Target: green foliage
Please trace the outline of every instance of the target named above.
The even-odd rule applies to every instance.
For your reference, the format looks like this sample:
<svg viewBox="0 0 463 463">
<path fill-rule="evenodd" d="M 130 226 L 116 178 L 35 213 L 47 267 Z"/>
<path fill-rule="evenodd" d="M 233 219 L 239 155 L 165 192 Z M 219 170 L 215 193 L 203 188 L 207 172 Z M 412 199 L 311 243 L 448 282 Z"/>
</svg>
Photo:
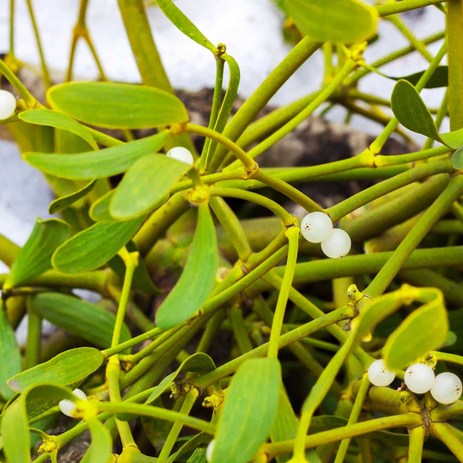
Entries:
<svg viewBox="0 0 463 463">
<path fill-rule="evenodd" d="M 217 72 L 208 121 L 204 126 L 191 123 L 187 108 L 172 91 L 155 45 L 158 29 L 150 30 L 143 0 L 117 1 L 143 85 L 109 82 L 93 45 L 85 21 L 89 1 L 81 0 L 66 81 L 53 86 L 36 27 L 46 95 L 33 94 L 14 72 L 20 68 L 12 47 L 0 64 L 0 73 L 19 97 L 16 113 L 5 121 L 27 162 L 45 175 L 55 196 L 48 209 L 61 217 L 37 221 L 22 248 L 0 234 L 0 260 L 10 268 L 0 279 L 3 300 L 0 309 L 0 422 L 0 460 L 9 463 L 56 461 L 66 445 L 72 446 L 87 429 L 91 440 L 82 462 L 169 463 L 249 463 L 285 463 L 369 461 L 463 461 L 463 445 L 456 424 L 463 411 L 461 400 L 442 407 L 428 391 L 420 396 L 402 386 L 370 386 L 366 371 L 374 359 L 382 358 L 400 381 L 408 365 L 421 361 L 438 371 L 451 370 L 463 376 L 462 320 L 463 120 L 462 1 L 437 6 L 447 15 L 446 42 L 437 51 L 429 46 L 445 34 L 417 39 L 401 20 L 400 13 L 427 5 L 427 0 L 369 3 L 358 0 L 277 0 L 298 42 L 233 115 L 240 78 L 239 63 L 227 53 L 225 44 L 214 45 L 173 0 L 157 0 L 157 6 L 177 30 L 208 51 Z M 340 105 L 347 112 L 346 121 L 358 115 L 381 124 L 370 145 L 333 162 L 330 145 L 323 147 L 327 159 L 315 165 L 264 167 L 267 152 L 304 122 Z M 298 210 L 322 211 L 353 240 L 350 255 L 336 260 L 323 257 L 319 243 L 301 243 Z M 266 104 L 303 63 L 310 62 L 318 49 L 324 56 L 324 72 L 319 89 L 279 109 L 266 109 Z M 410 45 L 370 63 L 367 40 L 382 39 L 379 21 L 390 20 Z M 75 45 L 81 37 L 90 45 L 102 82 L 72 81 Z M 382 66 L 416 51 L 429 62 L 399 78 L 382 73 Z M 396 85 L 391 96 L 364 93 L 362 79 L 371 73 Z M 62 419 L 59 401 L 70 400 L 76 422 L 48 435 Z M 173 146 L 185 146 L 193 152 L 193 166 L 164 155 Z M 439 106 L 430 108 L 421 94 L 439 88 L 447 91 Z M 14 329 L 27 314 L 30 321 L 24 348 L 17 343 Z M 311 192 L 328 180 L 334 192 L 319 200 Z M 72 294 L 77 289 L 92 290 L 101 301 L 93 303 Z M 387 140 L 402 141 L 401 154 L 385 154 Z M 50 321 L 57 330 L 45 338 L 40 320 Z M 405 128 L 428 138 L 412 144 Z M 73 388 L 83 388 L 88 400 L 77 400 Z M 278 149 L 286 162 L 292 147 Z M 449 115 L 450 132 L 441 128 Z M 35 438 L 42 441 L 35 456 Z M 224 85 L 225 64 L 230 76 Z"/>
<path fill-rule="evenodd" d="M 189 119 L 187 113 L 180 100 L 170 93 L 151 87 L 108 82 L 71 82 L 51 87 L 47 93 L 47 98 L 51 106 L 64 114 L 84 123 L 106 128 L 132 129 L 158 127 L 177 122 L 185 122 Z"/>
<path fill-rule="evenodd" d="M 226 396 L 222 413 L 218 426 L 216 439 L 212 454 L 211 462 L 216 463 L 228 460 L 237 463 L 246 463 L 255 455 L 260 446 L 266 439 L 272 427 L 275 418 L 281 385 L 281 372 L 279 362 L 275 359 L 250 359 L 241 365 L 234 376 Z"/>
<path fill-rule="evenodd" d="M 349 43 L 359 42 L 367 39 L 374 35 L 376 31 L 378 16 L 376 10 L 364 2 L 357 0 L 336 0 L 330 1 L 329 7 L 324 0 L 312 0 L 308 2 L 301 0 L 284 0 L 285 10 L 294 21 L 303 34 L 310 36 L 313 40 Z"/>
<path fill-rule="evenodd" d="M 156 324 L 163 329 L 169 329 L 187 320 L 201 308 L 207 299 L 214 285 L 218 264 L 217 243 L 215 227 L 207 204 L 200 204 L 198 210 L 198 216 L 196 229 L 182 274 L 175 286 L 160 306 L 156 314 Z"/>
</svg>

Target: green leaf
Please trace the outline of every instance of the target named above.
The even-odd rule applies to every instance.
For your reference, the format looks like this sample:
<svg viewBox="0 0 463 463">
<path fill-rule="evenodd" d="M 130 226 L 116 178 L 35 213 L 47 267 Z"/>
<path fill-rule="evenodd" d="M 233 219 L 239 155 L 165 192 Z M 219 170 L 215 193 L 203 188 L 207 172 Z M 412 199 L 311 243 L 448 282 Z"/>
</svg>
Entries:
<svg viewBox="0 0 463 463">
<path fill-rule="evenodd" d="M 51 384 L 41 384 L 37 385 L 34 385 L 29 388 L 22 394 L 25 399 L 27 414 L 30 420 L 46 412 L 59 403 L 59 401 L 65 399 L 75 401 L 76 397 L 69 388 L 58 386 Z"/>
<path fill-rule="evenodd" d="M 265 442 L 272 427 L 276 415 L 281 385 L 281 372 L 280 365 L 277 359 L 263 358 L 248 359 L 239 367 L 231 381 L 230 386 L 226 394 L 222 413 L 219 419 L 211 463 L 222 463 L 228 461 L 235 463 L 248 463 L 259 449 L 261 444 Z"/>
<path fill-rule="evenodd" d="M 70 230 L 68 225 L 63 221 L 56 219 L 51 219 L 47 220 L 38 220 L 35 225 L 28 240 L 20 251 L 12 266 L 4 285 L 4 291 L 21 283 L 27 282 L 40 275 L 46 271 L 52 268 L 51 261 L 51 257 L 56 248 L 70 236 Z"/>
<path fill-rule="evenodd" d="M 430 112 L 421 98 L 418 92 L 412 84 L 404 80 L 399 80 L 393 90 L 391 97 L 391 104 L 394 115 L 403 126 L 414 132 L 422 134 L 435 140 L 440 140 L 438 132 Z"/>
<path fill-rule="evenodd" d="M 0 357 L 2 360 L 0 371 L 0 396 L 6 400 L 10 399 L 14 394 L 8 386 L 7 381 L 10 377 L 20 372 L 21 370 L 21 355 L 14 331 L 8 321 L 4 310 L 2 301 L 0 299 Z"/>
<path fill-rule="evenodd" d="M 388 338 L 383 349 L 383 357 L 388 368 L 395 369 L 401 369 L 407 366 L 420 357 L 425 355 L 430 351 L 440 348 L 446 341 L 449 326 L 448 323 L 447 312 L 445 308 L 442 293 L 438 290 L 434 288 L 423 288 L 421 291 L 421 297 L 426 303 L 421 307 L 413 311 Z"/>
<path fill-rule="evenodd" d="M 87 421 L 91 436 L 91 443 L 89 447 L 81 461 L 81 463 L 108 463 L 112 455 L 112 439 L 109 430 L 96 418 L 92 418 Z"/>
<path fill-rule="evenodd" d="M 296 25 L 302 33 L 309 36 L 317 41 L 331 41 L 336 42 L 351 43 L 363 41 L 373 36 L 376 32 L 378 20 L 378 16 L 376 9 L 358 0 L 331 0 L 327 3 L 326 0 L 284 0 L 285 9 L 294 21 Z"/>
<path fill-rule="evenodd" d="M 6 457 L 7 463 L 28 463 L 31 461 L 30 450 L 30 435 L 28 427 L 28 422 L 24 400 L 20 397 L 6 409 L 2 416 L 1 425 L 1 432 L 3 439 L 3 451 Z"/>
<path fill-rule="evenodd" d="M 443 133 L 439 134 L 441 139 L 443 140 L 446 145 L 454 149 L 460 148 L 463 144 L 463 129 L 458 130 L 446 133 Z"/>
<path fill-rule="evenodd" d="M 138 264 L 135 269 L 132 282 L 132 287 L 140 290 L 148 294 L 158 294 L 162 292 L 154 283 L 151 278 L 144 259 L 140 255 L 138 258 Z M 122 258 L 118 255 L 115 255 L 108 263 L 112 270 L 123 280 L 126 270 L 126 266 Z M 129 252 L 134 252 L 138 251 L 137 246 L 131 241 L 125 246 Z"/>
<path fill-rule="evenodd" d="M 176 7 L 172 0 L 157 0 L 156 4 L 174 25 L 187 36 L 198 44 L 208 49 L 215 54 L 216 48 L 188 18 L 184 14 L 180 9 Z"/>
<path fill-rule="evenodd" d="M 129 84 L 108 82 L 70 82 L 57 85 L 50 88 L 47 93 L 47 99 L 52 107 L 69 116 L 84 123 L 106 128 L 118 129 L 136 129 L 156 127 L 188 121 L 188 115 L 184 106 L 178 98 L 170 93 L 153 87 Z"/>
<path fill-rule="evenodd" d="M 427 82 L 424 87 L 429 89 L 433 88 L 448 87 L 448 66 L 438 66 L 435 70 L 430 78 Z M 400 77 L 389 77 L 395 80 L 405 80 L 409 82 L 413 85 L 416 85 L 420 79 L 426 71 L 426 70 Z"/>
<path fill-rule="evenodd" d="M 94 151 L 76 154 L 57 154 L 37 153 L 31 152 L 23 154 L 23 158 L 30 164 L 43 172 L 63 178 L 78 180 L 84 180 L 107 177 L 125 172 L 135 161 L 144 156 L 158 151 L 164 146 L 168 133 L 166 130 L 158 134 L 138 140 L 107 148 L 94 152 Z"/>
<path fill-rule="evenodd" d="M 70 132 L 86 141 L 94 150 L 98 150 L 98 146 L 92 134 L 87 128 L 68 116 L 57 112 L 46 109 L 32 109 L 19 113 L 18 118 L 29 123 L 45 126 L 48 126 L 64 130 Z"/>
<path fill-rule="evenodd" d="M 151 404 L 161 396 L 164 392 L 168 390 L 175 379 L 182 372 L 192 372 L 200 374 L 214 370 L 216 367 L 211 357 L 204 353 L 199 352 L 192 355 L 182 362 L 178 369 L 167 376 L 156 386 L 146 401 L 146 404 Z"/>
<path fill-rule="evenodd" d="M 89 347 L 81 347 L 62 352 L 48 361 L 20 373 L 9 379 L 8 383 L 11 389 L 16 392 L 22 392 L 29 386 L 47 383 L 59 386 L 71 386 L 78 384 L 99 368 L 102 364 L 104 360 L 103 354 L 97 349 Z"/>
<path fill-rule="evenodd" d="M 55 268 L 65 273 L 79 273 L 93 270 L 105 264 L 118 253 L 121 248 L 127 244 L 143 222 L 145 217 L 140 217 L 125 222 L 109 223 L 97 223 L 85 230 L 76 234 L 57 248 L 52 258 L 52 263 Z"/>
<path fill-rule="evenodd" d="M 168 329 L 185 321 L 198 311 L 207 299 L 214 285 L 218 262 L 217 240 L 214 224 L 207 204 L 201 204 L 199 208 L 197 226 L 184 269 L 177 283 L 158 309 L 156 315 L 156 324 L 163 329 Z"/>
<path fill-rule="evenodd" d="M 91 206 L 89 211 L 89 215 L 94 221 L 98 222 L 102 222 L 109 223 L 118 221 L 110 215 L 109 209 L 110 203 L 114 195 L 115 190 L 111 190 L 96 200 Z"/>
<path fill-rule="evenodd" d="M 455 169 L 459 169 L 459 170 L 463 169 L 463 146 L 462 146 L 454 152 L 451 158 L 452 167 Z"/>
<path fill-rule="evenodd" d="M 102 348 L 110 348 L 116 318 L 114 314 L 95 304 L 87 302 L 72 296 L 58 293 L 47 293 L 43 292 L 33 296 L 30 300 L 31 309 L 36 313 L 56 326 L 63 328 L 68 332 Z M 125 341 L 131 338 L 130 332 L 124 323 L 121 336 L 121 342 Z"/>
<path fill-rule="evenodd" d="M 172 187 L 192 166 L 168 157 L 164 155 L 154 154 L 140 159 L 131 166 L 118 186 L 110 203 L 110 215 L 117 219 L 124 220 L 143 214 L 157 207 L 167 200 L 169 196 L 169 192 Z"/>
<path fill-rule="evenodd" d="M 48 210 L 50 214 L 54 214 L 62 211 L 70 206 L 80 199 L 86 196 L 95 186 L 96 180 L 92 180 L 81 188 L 69 194 L 56 199 L 50 203 Z"/>
</svg>

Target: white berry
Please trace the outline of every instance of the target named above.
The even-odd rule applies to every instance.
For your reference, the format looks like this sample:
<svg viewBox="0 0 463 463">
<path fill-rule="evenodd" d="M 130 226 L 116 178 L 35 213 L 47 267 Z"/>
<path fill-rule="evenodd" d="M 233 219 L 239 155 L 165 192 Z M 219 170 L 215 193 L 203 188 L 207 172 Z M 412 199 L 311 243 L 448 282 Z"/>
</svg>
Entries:
<svg viewBox="0 0 463 463">
<path fill-rule="evenodd" d="M 206 454 L 205 454 L 207 462 L 213 461 L 212 460 L 212 453 L 214 448 L 215 442 L 214 438 L 213 440 L 211 440 L 206 449 Z"/>
<path fill-rule="evenodd" d="M 326 240 L 322 241 L 321 246 L 323 253 L 328 257 L 333 258 L 337 258 L 345 256 L 349 251 L 351 247 L 351 241 L 350 237 L 347 232 L 341 229 L 333 229 L 332 233 L 329 236 Z"/>
<path fill-rule="evenodd" d="M 15 96 L 11 93 L 5 90 L 0 90 L 0 120 L 4 120 L 8 118 L 13 115 L 16 108 L 16 100 Z"/>
<path fill-rule="evenodd" d="M 302 219 L 301 224 L 301 233 L 306 240 L 313 243 L 318 243 L 323 241 L 329 237 L 333 230 L 333 225 L 331 220 L 329 216 L 322 212 L 316 211 L 308 214 Z"/>
<path fill-rule="evenodd" d="M 435 375 L 433 369 L 429 366 L 425 364 L 420 363 L 416 363 L 408 367 L 405 372 L 404 377 L 404 381 L 407 387 L 410 391 L 418 394 L 422 394 L 428 392 L 431 388 L 435 379 Z"/>
<path fill-rule="evenodd" d="M 369 366 L 368 371 L 368 377 L 371 383 L 375 386 L 387 386 L 391 384 L 395 378 L 395 373 L 392 371 L 386 368 L 384 360 L 380 359 L 375 361 Z"/>
<path fill-rule="evenodd" d="M 462 382 L 458 376 L 452 373 L 448 372 L 444 372 L 437 375 L 431 388 L 430 392 L 434 399 L 438 402 L 442 404 L 447 405 L 455 402 L 461 397 L 463 389 Z"/>
<path fill-rule="evenodd" d="M 194 159 L 190 151 L 184 147 L 178 146 L 179 147 L 174 147 L 167 152 L 166 155 L 167 156 L 190 165 L 193 165 L 194 161 Z"/>
<path fill-rule="evenodd" d="M 76 407 L 76 403 L 74 401 L 67 399 L 63 399 L 58 404 L 60 409 L 63 414 L 70 417 L 74 417 L 74 411 Z M 74 389 L 73 391 L 73 395 L 75 395 L 77 399 L 82 400 L 86 400 L 87 398 L 86 394 L 81 390 L 79 389 Z"/>
</svg>

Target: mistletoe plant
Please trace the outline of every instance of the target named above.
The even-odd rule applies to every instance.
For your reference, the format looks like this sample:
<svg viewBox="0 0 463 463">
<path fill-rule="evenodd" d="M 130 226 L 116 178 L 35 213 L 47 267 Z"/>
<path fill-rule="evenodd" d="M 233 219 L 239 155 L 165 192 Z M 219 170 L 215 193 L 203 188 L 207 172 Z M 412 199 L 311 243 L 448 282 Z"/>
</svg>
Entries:
<svg viewBox="0 0 463 463">
<path fill-rule="evenodd" d="M 23 85 L 14 42 L 14 4 L 12 0 L 10 49 L 0 66 L 3 89 L 0 94 L 0 117 L 10 129 L 26 162 L 43 172 L 56 197 L 48 209 L 60 217 L 37 221 L 23 248 L 0 235 L 0 258 L 10 269 L 1 276 L 0 347 L 1 452 L 8 463 L 56 461 L 89 430 L 92 441 L 81 461 L 86 463 L 121 462 L 303 462 L 463 461 L 461 380 L 463 361 L 462 220 L 463 168 L 463 1 L 427 0 L 380 1 L 373 6 L 358 0 L 281 0 L 281 5 L 301 38 L 235 114 L 231 114 L 240 81 L 239 65 L 221 44 L 212 44 L 171 0 L 156 0 L 156 5 L 180 32 L 210 51 L 216 77 L 208 127 L 191 122 L 186 107 L 174 93 L 160 61 L 143 0 L 117 0 L 143 85 L 108 82 L 85 23 L 88 0 L 81 0 L 65 81 L 53 86 L 35 20 L 32 0 L 27 0 L 41 59 L 46 101 Z M 259 157 L 313 114 L 336 104 L 384 125 L 370 146 L 353 156 L 317 165 L 269 168 L 259 167 Z M 292 74 L 317 52 L 325 56 L 324 80 L 318 91 L 261 116 L 261 111 Z M 374 97 L 359 90 L 360 81 L 372 72 L 391 80 L 379 68 L 414 51 L 426 58 L 428 67 L 398 78 L 391 96 Z M 301 183 L 341 182 L 369 179 L 369 186 L 326 209 L 300 190 Z M 401 13 L 429 5 L 447 18 L 446 31 L 417 39 L 401 19 Z M 390 21 L 410 43 L 374 62 L 366 62 L 363 52 L 376 37 L 379 21 Z M 74 54 L 79 40 L 87 42 L 101 74 L 98 82 L 73 81 Z M 383 154 L 385 143 L 392 137 L 408 138 L 404 128 L 426 136 L 421 146 L 396 155 Z M 420 96 L 422 89 L 446 88 L 440 107 L 429 109 Z M 26 314 L 29 322 L 26 345 L 19 348 L 13 331 Z M 89 302 L 75 295 L 76 288 L 99 293 L 100 302 Z M 41 328 L 43 318 L 58 328 L 44 339 Z M 305 219 L 292 215 L 294 202 L 307 212 Z M 439 129 L 446 118 L 450 120 L 450 132 Z M 439 42 L 435 55 L 427 46 Z M 191 135 L 202 140 L 195 148 Z"/>
</svg>

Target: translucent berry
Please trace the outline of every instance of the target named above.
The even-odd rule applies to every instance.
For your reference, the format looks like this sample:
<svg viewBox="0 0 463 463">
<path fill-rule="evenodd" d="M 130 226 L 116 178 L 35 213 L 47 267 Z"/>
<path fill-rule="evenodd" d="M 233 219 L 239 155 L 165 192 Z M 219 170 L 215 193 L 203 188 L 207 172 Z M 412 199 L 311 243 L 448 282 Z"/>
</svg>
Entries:
<svg viewBox="0 0 463 463">
<path fill-rule="evenodd" d="M 433 384 L 435 377 L 434 370 L 429 366 L 421 363 L 417 363 L 408 367 L 405 372 L 404 377 L 404 381 L 408 389 L 413 392 L 418 394 L 422 394 L 428 392 L 431 388 Z"/>
<path fill-rule="evenodd" d="M 8 91 L 4 90 L 0 90 L 0 120 L 8 119 L 9 117 L 13 115 L 16 108 L 16 99 L 14 95 Z"/>
<path fill-rule="evenodd" d="M 74 401 L 66 399 L 62 399 L 58 404 L 60 409 L 63 414 L 70 417 L 74 417 L 74 413 L 73 413 L 76 407 L 76 405 Z M 86 394 L 81 390 L 79 389 L 75 389 L 74 388 L 73 393 L 79 400 L 86 400 L 87 398 Z"/>
<path fill-rule="evenodd" d="M 331 233 L 332 233 L 333 227 L 332 221 L 328 215 L 322 212 L 316 211 L 308 214 L 302 219 L 301 224 L 301 232 L 304 238 L 308 241 L 314 243 L 318 243 L 323 241 L 328 238 Z"/>
<path fill-rule="evenodd" d="M 194 159 L 191 153 L 188 149 L 178 146 L 180 147 L 174 147 L 167 152 L 166 155 L 167 156 L 190 165 L 193 165 L 194 161 Z"/>
<path fill-rule="evenodd" d="M 328 257 L 333 258 L 337 258 L 345 256 L 349 251 L 351 247 L 351 241 L 350 237 L 347 232 L 341 229 L 333 229 L 332 233 L 330 234 L 328 238 L 321 242 L 321 246 L 323 253 Z"/>
<path fill-rule="evenodd" d="M 461 397 L 463 389 L 462 382 L 458 376 L 452 373 L 448 372 L 444 372 L 436 376 L 430 391 L 434 399 L 438 402 L 442 404 L 447 405 L 455 402 Z"/>
<path fill-rule="evenodd" d="M 371 383 L 375 386 L 387 386 L 391 384 L 395 378 L 395 373 L 392 371 L 386 368 L 384 360 L 380 359 L 375 361 L 369 366 L 368 371 L 368 377 Z"/>
</svg>

